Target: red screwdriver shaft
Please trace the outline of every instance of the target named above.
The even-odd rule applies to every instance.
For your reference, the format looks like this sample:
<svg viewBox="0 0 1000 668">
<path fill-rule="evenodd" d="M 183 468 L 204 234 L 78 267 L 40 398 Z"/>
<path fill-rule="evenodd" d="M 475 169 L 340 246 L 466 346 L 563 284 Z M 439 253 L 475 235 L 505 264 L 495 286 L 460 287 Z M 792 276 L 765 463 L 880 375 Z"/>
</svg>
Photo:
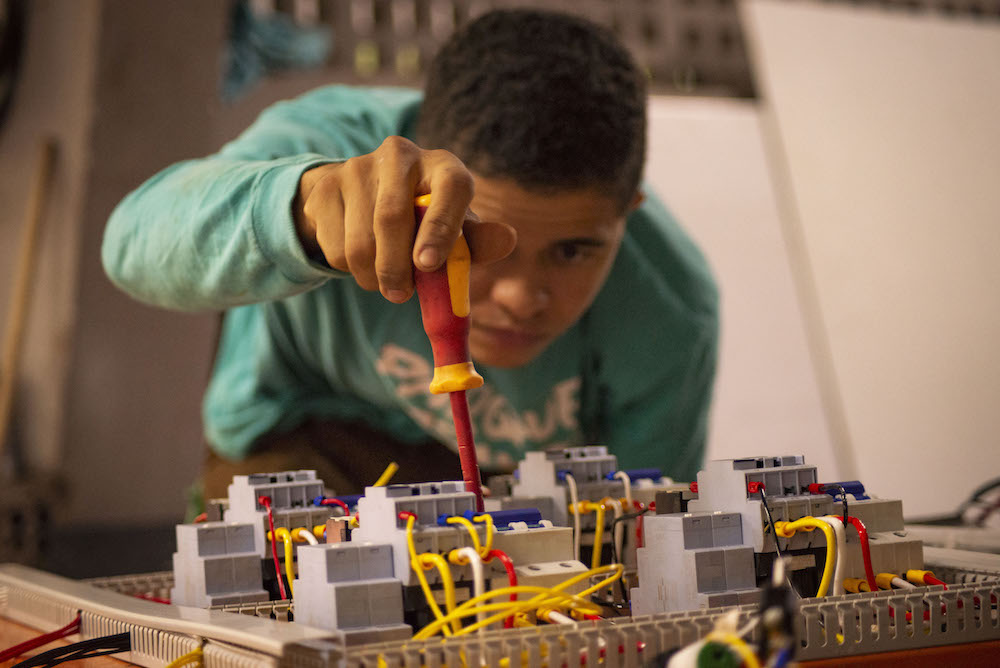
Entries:
<svg viewBox="0 0 1000 668">
<path fill-rule="evenodd" d="M 470 302 L 469 292 L 470 252 L 464 238 L 459 237 L 445 265 L 432 272 L 414 271 L 414 280 L 420 305 L 423 326 L 431 344 L 434 361 L 434 377 L 430 385 L 430 392 L 436 394 L 449 393 L 455 427 L 462 474 L 466 489 L 475 495 L 477 511 L 482 512 L 484 508 L 481 484 L 466 391 L 483 385 L 483 379 L 474 369 L 468 347 Z M 423 216 L 429 203 L 429 197 L 425 196 L 417 199 L 415 210 L 418 222 Z"/>
</svg>

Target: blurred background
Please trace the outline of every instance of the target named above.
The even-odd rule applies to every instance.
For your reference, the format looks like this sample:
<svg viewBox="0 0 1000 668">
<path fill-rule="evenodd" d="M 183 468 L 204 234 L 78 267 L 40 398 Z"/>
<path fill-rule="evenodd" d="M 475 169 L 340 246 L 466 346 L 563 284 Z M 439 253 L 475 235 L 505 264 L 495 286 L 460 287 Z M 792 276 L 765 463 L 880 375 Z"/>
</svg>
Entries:
<svg viewBox="0 0 1000 668">
<path fill-rule="evenodd" d="M 713 458 L 804 453 L 825 481 L 860 479 L 876 495 L 902 499 L 907 516 L 951 515 L 978 485 L 1000 474 L 1000 0 L 917 0 L 819 3 L 806 0 L 586 0 L 541 3 L 458 0 L 0 0 L 0 320 L 4 333 L 0 401 L 0 561 L 19 560 L 77 577 L 168 569 L 174 533 L 203 454 L 199 404 L 213 354 L 218 313 L 176 314 L 143 306 L 113 288 L 101 270 L 99 252 L 105 220 L 124 194 L 173 161 L 209 154 L 242 131 L 266 105 L 330 82 L 420 86 L 423 66 L 456 26 L 493 7 L 531 4 L 583 14 L 617 32 L 649 73 L 651 86 L 648 180 L 701 245 L 716 273 L 723 295 L 723 339 L 708 455 Z"/>
</svg>

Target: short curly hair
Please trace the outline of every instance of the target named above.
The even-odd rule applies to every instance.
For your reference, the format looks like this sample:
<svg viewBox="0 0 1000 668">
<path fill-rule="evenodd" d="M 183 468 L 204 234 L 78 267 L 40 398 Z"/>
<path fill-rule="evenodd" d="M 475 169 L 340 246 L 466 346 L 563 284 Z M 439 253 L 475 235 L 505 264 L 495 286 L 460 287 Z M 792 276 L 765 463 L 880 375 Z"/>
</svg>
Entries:
<svg viewBox="0 0 1000 668">
<path fill-rule="evenodd" d="M 424 101 L 417 127 L 417 141 L 425 148 L 444 148 L 459 156 L 473 172 L 492 178 L 509 178 L 525 189 L 550 192 L 592 187 L 611 196 L 625 209 L 636 193 L 644 165 L 646 136 L 646 78 L 626 49 L 609 30 L 576 16 L 539 10 L 511 9 L 488 12 L 457 31 L 436 55 L 428 70 Z"/>
</svg>

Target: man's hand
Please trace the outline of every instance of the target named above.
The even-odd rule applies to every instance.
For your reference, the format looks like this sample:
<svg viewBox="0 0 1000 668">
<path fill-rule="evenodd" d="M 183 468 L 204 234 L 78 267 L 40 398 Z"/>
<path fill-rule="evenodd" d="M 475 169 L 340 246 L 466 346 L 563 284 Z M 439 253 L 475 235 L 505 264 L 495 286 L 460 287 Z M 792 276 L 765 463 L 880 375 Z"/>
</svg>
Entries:
<svg viewBox="0 0 1000 668">
<path fill-rule="evenodd" d="M 322 254 L 332 268 L 350 273 L 361 288 L 380 291 L 388 300 L 399 303 L 408 300 L 413 292 L 412 270 L 414 266 L 423 271 L 434 271 L 444 262 L 463 228 L 475 263 L 488 263 L 505 257 L 514 247 L 516 235 L 508 225 L 481 222 L 469 208 L 474 192 L 473 175 L 458 158 L 444 150 L 424 150 L 403 137 L 389 137 L 372 153 L 308 170 L 300 179 L 298 195 L 293 206 L 298 236 L 306 252 L 313 255 Z M 415 223 L 414 200 L 417 195 L 432 193 L 431 203 L 418 230 Z"/>
</svg>

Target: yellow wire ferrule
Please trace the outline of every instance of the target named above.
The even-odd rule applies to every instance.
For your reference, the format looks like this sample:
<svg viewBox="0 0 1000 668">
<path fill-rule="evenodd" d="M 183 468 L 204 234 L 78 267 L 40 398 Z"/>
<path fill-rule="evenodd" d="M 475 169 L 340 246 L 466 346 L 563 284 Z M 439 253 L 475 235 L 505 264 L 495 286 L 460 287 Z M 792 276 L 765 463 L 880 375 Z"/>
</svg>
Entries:
<svg viewBox="0 0 1000 668">
<path fill-rule="evenodd" d="M 928 576 L 935 577 L 932 571 L 927 570 L 911 569 L 906 571 L 904 578 L 912 584 L 919 586 L 926 586 L 925 577 Z"/>
<path fill-rule="evenodd" d="M 861 578 L 846 578 L 843 583 L 845 590 L 851 593 L 857 593 L 870 591 L 869 585 L 865 579 Z"/>
<path fill-rule="evenodd" d="M 886 590 L 892 590 L 892 579 L 900 577 L 896 574 L 892 573 L 878 573 L 875 578 L 877 586 L 881 589 Z"/>
</svg>

